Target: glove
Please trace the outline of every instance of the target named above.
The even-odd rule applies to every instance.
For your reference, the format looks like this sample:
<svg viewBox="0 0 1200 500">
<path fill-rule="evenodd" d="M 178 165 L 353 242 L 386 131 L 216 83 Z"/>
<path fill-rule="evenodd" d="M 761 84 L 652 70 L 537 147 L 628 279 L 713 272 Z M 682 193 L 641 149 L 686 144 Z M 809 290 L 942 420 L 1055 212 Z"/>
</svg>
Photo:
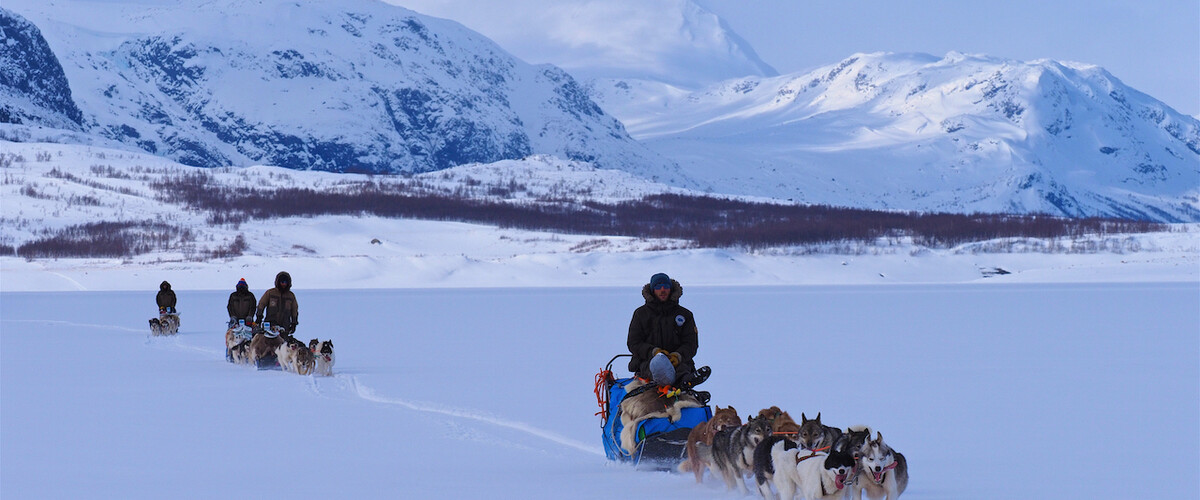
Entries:
<svg viewBox="0 0 1200 500">
<path fill-rule="evenodd" d="M 652 358 L 660 353 L 666 355 L 670 354 L 666 350 L 659 348 L 655 348 L 652 352 L 651 356 L 650 357 Z"/>
<path fill-rule="evenodd" d="M 677 352 L 671 352 L 666 354 L 670 360 L 673 366 L 678 367 L 681 359 L 681 355 Z"/>
</svg>

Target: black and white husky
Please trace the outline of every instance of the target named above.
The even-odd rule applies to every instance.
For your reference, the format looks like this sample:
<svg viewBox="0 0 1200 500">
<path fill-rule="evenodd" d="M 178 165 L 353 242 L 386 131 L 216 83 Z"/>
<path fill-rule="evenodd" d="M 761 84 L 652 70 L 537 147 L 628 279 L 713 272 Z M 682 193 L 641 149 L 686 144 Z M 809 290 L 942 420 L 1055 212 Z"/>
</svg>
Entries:
<svg viewBox="0 0 1200 500">
<path fill-rule="evenodd" d="M 861 500 L 864 491 L 869 499 L 876 500 L 881 499 L 896 500 L 906 488 L 908 481 L 908 475 L 906 459 L 903 455 L 895 451 L 883 441 L 881 433 L 876 432 L 876 438 L 868 441 L 859 448 L 858 464 L 860 469 L 859 475 L 852 488 L 854 500 Z"/>
<path fill-rule="evenodd" d="M 776 445 L 772 450 L 772 460 L 776 469 L 772 479 L 781 500 L 791 500 L 798 494 L 805 500 L 840 500 L 844 498 L 853 473 L 855 461 L 852 454 L 842 451 L 820 452 L 795 448 L 786 450 L 784 446 Z"/>
<path fill-rule="evenodd" d="M 317 339 L 312 339 L 309 344 L 309 348 L 315 357 L 316 365 L 315 371 L 317 375 L 328 376 L 333 376 L 332 369 L 336 360 L 332 340 L 324 341 L 320 341 Z"/>
<path fill-rule="evenodd" d="M 799 448 L 795 435 L 783 435 L 777 434 L 768 437 L 756 447 L 754 455 L 754 472 L 757 488 L 765 500 L 770 500 L 774 498 L 771 488 L 775 471 L 775 457 L 783 457 L 785 451 L 795 450 Z"/>
<path fill-rule="evenodd" d="M 750 493 L 743 480 L 744 474 L 754 474 L 754 452 L 759 443 L 771 436 L 772 431 L 770 418 L 761 417 L 752 417 L 742 426 L 724 429 L 714 435 L 710 449 L 712 470 L 719 473 L 729 489 L 739 489 L 743 494 Z"/>
</svg>

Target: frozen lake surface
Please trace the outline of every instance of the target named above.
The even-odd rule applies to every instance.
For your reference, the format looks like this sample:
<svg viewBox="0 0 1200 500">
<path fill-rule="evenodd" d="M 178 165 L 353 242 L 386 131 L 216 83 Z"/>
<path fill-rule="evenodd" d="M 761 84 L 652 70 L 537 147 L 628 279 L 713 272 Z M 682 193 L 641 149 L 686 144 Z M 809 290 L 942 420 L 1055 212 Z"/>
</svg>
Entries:
<svg viewBox="0 0 1200 500">
<path fill-rule="evenodd" d="M 0 293 L 0 498 L 473 498 L 731 498 L 720 479 L 638 471 L 604 459 L 592 378 L 614 354 L 622 353 L 630 314 L 642 301 L 636 285 L 617 288 L 295 290 L 301 305 L 298 339 L 334 339 L 338 354 L 334 377 L 305 377 L 226 364 L 223 341 L 226 292 L 178 290 L 183 328 L 175 338 L 148 337 L 155 292 Z M 905 499 L 1115 498 L 1195 498 L 1200 474 L 1193 457 L 1200 448 L 1200 288 L 1196 283 L 902 285 L 691 287 L 682 275 L 683 305 L 693 310 L 700 329 L 699 363 L 714 367 L 706 385 L 714 405 L 734 405 L 743 416 L 776 404 L 799 420 L 801 412 L 840 427 L 869 424 L 908 459 L 911 477 Z"/>
</svg>

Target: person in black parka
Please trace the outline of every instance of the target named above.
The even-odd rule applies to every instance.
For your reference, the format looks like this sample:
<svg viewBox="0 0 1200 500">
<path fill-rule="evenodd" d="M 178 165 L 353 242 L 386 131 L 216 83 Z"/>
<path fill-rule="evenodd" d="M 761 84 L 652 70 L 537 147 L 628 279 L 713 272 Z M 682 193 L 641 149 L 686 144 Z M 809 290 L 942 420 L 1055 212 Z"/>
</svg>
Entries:
<svg viewBox="0 0 1200 500">
<path fill-rule="evenodd" d="M 235 287 L 235 291 L 230 294 L 227 305 L 227 311 L 229 315 L 229 323 L 230 327 L 236 325 L 238 320 L 244 320 L 248 324 L 252 324 L 255 316 L 256 311 L 257 299 L 253 293 L 248 290 L 248 285 L 245 279 L 241 278 Z"/>
<path fill-rule="evenodd" d="M 285 333 L 293 334 L 298 324 L 298 305 L 296 297 L 291 290 L 292 282 L 290 274 L 286 272 L 279 272 L 275 279 L 275 287 L 266 291 L 260 299 L 256 309 L 256 323 L 268 322 L 282 329 Z"/>
<path fill-rule="evenodd" d="M 160 289 L 156 296 L 156 302 L 159 308 L 160 312 L 175 313 L 176 300 L 176 296 L 169 282 L 163 281 L 160 285 Z"/>
<path fill-rule="evenodd" d="M 628 331 L 627 344 L 632 357 L 628 366 L 638 377 L 649 380 L 655 380 L 654 372 L 662 372 L 651 365 L 656 355 L 662 354 L 665 360 L 669 360 L 674 373 L 674 387 L 690 388 L 705 381 L 711 371 L 707 365 L 696 370 L 693 359 L 698 349 L 698 331 L 692 312 L 678 304 L 683 291 L 681 285 L 664 273 L 657 273 L 651 277 L 651 281 L 642 287 L 642 293 L 645 303 L 634 311 Z"/>
</svg>

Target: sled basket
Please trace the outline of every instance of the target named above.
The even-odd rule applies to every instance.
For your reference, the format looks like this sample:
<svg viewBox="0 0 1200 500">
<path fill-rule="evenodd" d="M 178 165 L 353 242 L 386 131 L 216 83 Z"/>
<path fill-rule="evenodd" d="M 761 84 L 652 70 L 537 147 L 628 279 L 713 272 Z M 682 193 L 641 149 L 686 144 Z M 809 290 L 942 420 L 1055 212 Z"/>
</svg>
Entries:
<svg viewBox="0 0 1200 500">
<path fill-rule="evenodd" d="M 635 467 L 656 470 L 674 470 L 685 457 L 687 436 L 695 425 L 708 421 L 712 416 L 712 409 L 707 406 L 681 409 L 681 419 L 672 423 L 667 417 L 651 418 L 639 421 L 635 436 L 636 446 L 630 454 L 620 447 L 620 436 L 624 427 L 621 421 L 619 405 L 627 393 L 626 386 L 637 379 L 632 377 L 617 379 L 607 377 L 605 390 L 607 397 L 607 409 L 601 412 L 605 417 L 602 429 L 602 438 L 607 458 L 614 461 L 631 462 Z M 611 373 L 611 360 L 606 372 Z"/>
</svg>

